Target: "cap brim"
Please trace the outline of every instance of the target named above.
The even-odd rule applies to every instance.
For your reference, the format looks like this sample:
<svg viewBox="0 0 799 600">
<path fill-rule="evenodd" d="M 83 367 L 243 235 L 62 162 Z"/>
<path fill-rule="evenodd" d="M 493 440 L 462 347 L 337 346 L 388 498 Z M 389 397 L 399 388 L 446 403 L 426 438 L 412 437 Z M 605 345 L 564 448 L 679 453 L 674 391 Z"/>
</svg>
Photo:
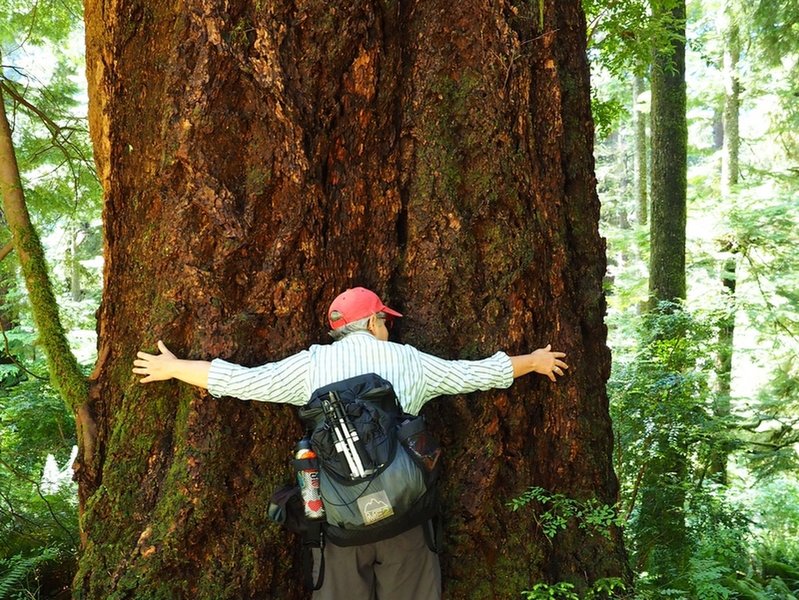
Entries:
<svg viewBox="0 0 799 600">
<path fill-rule="evenodd" d="M 385 306 L 384 305 L 381 311 L 388 315 L 390 315 L 396 317 L 402 317 L 403 315 L 397 311 Z"/>
</svg>

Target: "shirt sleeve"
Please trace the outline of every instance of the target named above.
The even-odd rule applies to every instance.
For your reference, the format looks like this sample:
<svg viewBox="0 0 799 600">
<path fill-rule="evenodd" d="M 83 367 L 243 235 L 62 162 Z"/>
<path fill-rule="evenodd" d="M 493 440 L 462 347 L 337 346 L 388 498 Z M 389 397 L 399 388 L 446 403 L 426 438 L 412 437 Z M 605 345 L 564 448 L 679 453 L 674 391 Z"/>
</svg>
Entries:
<svg viewBox="0 0 799 600">
<path fill-rule="evenodd" d="M 421 361 L 424 375 L 424 402 L 437 396 L 468 393 L 479 390 L 485 390 L 510 387 L 513 382 L 513 366 L 507 354 L 503 352 L 498 352 L 489 358 L 471 361 L 467 360 L 446 360 L 421 352 L 419 357 Z"/>
<path fill-rule="evenodd" d="M 244 400 L 251 400 L 299 405 L 307 404 L 309 392 L 309 376 L 310 355 L 308 351 L 302 351 L 283 360 L 249 368 L 218 359 L 212 360 L 208 376 L 208 390 L 213 397 L 229 396 Z"/>
</svg>

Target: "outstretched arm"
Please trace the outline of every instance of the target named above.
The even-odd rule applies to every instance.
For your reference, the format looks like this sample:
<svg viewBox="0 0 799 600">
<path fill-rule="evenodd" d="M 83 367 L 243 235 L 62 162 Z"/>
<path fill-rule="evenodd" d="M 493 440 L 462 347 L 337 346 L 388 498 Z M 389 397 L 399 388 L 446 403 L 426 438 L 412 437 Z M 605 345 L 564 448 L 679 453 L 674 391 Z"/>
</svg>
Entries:
<svg viewBox="0 0 799 600">
<path fill-rule="evenodd" d="M 186 360 L 177 358 L 159 339 L 158 346 L 160 354 L 150 354 L 143 352 L 138 352 L 134 363 L 133 373 L 144 376 L 139 382 L 146 383 L 168 380 L 174 378 L 187 383 L 204 388 L 208 388 L 208 374 L 211 363 L 206 361 Z"/>
<path fill-rule="evenodd" d="M 568 365 L 561 360 L 567 355 L 562 352 L 551 352 L 551 345 L 548 345 L 544 348 L 538 349 L 529 354 L 513 356 L 510 357 L 513 368 L 513 377 L 517 378 L 530 373 L 534 372 L 545 375 L 552 381 L 556 381 L 556 375 L 561 376 L 564 374 L 564 370 L 568 369 Z"/>
</svg>

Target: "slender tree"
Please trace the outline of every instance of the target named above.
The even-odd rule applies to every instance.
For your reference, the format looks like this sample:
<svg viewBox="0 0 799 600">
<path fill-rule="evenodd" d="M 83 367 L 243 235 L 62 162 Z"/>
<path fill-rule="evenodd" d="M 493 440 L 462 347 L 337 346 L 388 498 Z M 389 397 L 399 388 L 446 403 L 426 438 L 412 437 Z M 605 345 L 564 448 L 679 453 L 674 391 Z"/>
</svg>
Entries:
<svg viewBox="0 0 799 600">
<path fill-rule="evenodd" d="M 686 232 L 687 160 L 686 88 L 685 81 L 685 23 L 686 13 L 684 0 L 658 0 L 652 3 L 654 18 L 662 20 L 670 30 L 670 43 L 665 46 L 659 45 L 654 48 L 651 75 L 651 151 L 652 159 L 651 182 L 650 259 L 649 291 L 651 309 L 660 310 L 661 302 L 674 303 L 686 298 L 685 256 Z M 660 588 L 687 589 L 685 578 L 690 550 L 685 520 L 685 488 L 688 470 L 687 442 L 679 434 L 679 424 L 674 422 L 675 429 L 665 427 L 653 432 L 651 458 L 642 480 L 640 513 L 637 525 L 636 560 L 639 569 L 650 572 Z M 680 336 L 679 332 L 670 332 L 670 336 Z M 669 407 L 663 406 L 664 413 L 669 414 Z M 660 402 L 669 402 L 666 395 Z"/>
<path fill-rule="evenodd" d="M 88 389 L 86 381 L 70 348 L 60 320 L 57 303 L 53 294 L 42 246 L 36 231 L 32 226 L 25 199 L 13 143 L 11 128 L 5 110 L 5 100 L 0 86 L 0 193 L 2 197 L 3 214 L 13 237 L 13 247 L 18 257 L 31 301 L 35 323 L 48 358 L 48 365 L 52 381 L 69 407 L 75 410 L 86 401 Z"/>
<path fill-rule="evenodd" d="M 739 169 L 739 150 L 740 144 L 739 123 L 740 101 L 739 63 L 741 47 L 740 30 L 734 10 L 732 0 L 727 0 L 719 17 L 719 28 L 722 35 L 724 48 L 723 52 L 722 67 L 724 86 L 723 137 L 721 179 L 721 185 L 722 195 L 728 200 L 731 196 L 733 186 L 738 183 Z"/>
<path fill-rule="evenodd" d="M 728 0 L 723 5 L 718 18 L 718 28 L 723 41 L 722 73 L 724 86 L 723 134 L 721 172 L 721 194 L 726 205 L 732 207 L 734 200 L 734 187 L 738 182 L 740 137 L 739 132 L 740 88 L 738 68 L 741 47 L 739 26 L 732 1 Z M 731 383 L 735 322 L 735 299 L 737 268 L 737 247 L 733 239 L 721 240 L 721 250 L 728 254 L 721 265 L 721 282 L 728 308 L 721 320 L 719 330 L 719 350 L 717 360 L 717 395 L 714 405 L 714 414 L 721 419 L 729 417 L 731 410 Z M 713 461 L 712 470 L 718 481 L 726 483 L 726 471 L 727 459 L 726 452 L 722 447 Z"/>
<path fill-rule="evenodd" d="M 647 115 L 641 108 L 640 103 L 645 90 L 645 81 L 643 76 L 635 74 L 633 78 L 633 126 L 635 139 L 634 156 L 634 184 L 636 197 L 637 217 L 639 225 L 646 225 L 649 219 L 648 168 Z"/>
<path fill-rule="evenodd" d="M 685 0 L 656 0 L 653 4 L 654 17 L 662 19 L 669 25 L 672 35 L 668 46 L 656 46 L 653 56 L 651 79 L 652 104 L 651 113 L 651 148 L 652 160 L 651 183 L 650 262 L 649 288 L 652 305 L 656 306 L 658 302 L 679 300 L 686 298 L 685 262 L 687 175 L 687 140 L 685 62 Z"/>
<path fill-rule="evenodd" d="M 571 581 L 581 589 L 599 577 L 627 575 L 620 537 L 591 534 L 572 523 L 551 544 L 536 525 L 534 507 L 511 514 L 506 502 L 532 485 L 613 505 L 618 487 L 611 466 L 611 431 L 605 388 L 610 363 L 603 318 L 604 247 L 597 230 L 599 207 L 595 191 L 584 18 L 577 0 L 489 5 L 474 1 L 346 3 L 273 1 L 111 5 L 88 0 L 86 10 L 90 118 L 97 162 L 105 190 L 106 266 L 98 360 L 89 413 L 96 429 L 84 428 L 78 472 L 85 543 L 74 587 L 77 598 L 163 598 L 302 598 L 296 540 L 265 522 L 264 511 L 273 488 L 290 476 L 287 455 L 301 432 L 290 408 L 210 398 L 194 389 L 172 385 L 140 386 L 129 372 L 136 351 L 162 338 L 179 353 L 201 359 L 219 356 L 250 365 L 279 358 L 325 338 L 324 313 L 329 301 L 346 286 L 367 285 L 407 315 L 395 337 L 442 356 L 465 358 L 552 342 L 567 350 L 575 373 L 555 388 L 540 381 L 523 382 L 511 391 L 443 401 L 426 413 L 448 452 L 443 498 L 445 523 L 444 576 L 448 598 L 515 598 L 535 581 Z"/>
</svg>

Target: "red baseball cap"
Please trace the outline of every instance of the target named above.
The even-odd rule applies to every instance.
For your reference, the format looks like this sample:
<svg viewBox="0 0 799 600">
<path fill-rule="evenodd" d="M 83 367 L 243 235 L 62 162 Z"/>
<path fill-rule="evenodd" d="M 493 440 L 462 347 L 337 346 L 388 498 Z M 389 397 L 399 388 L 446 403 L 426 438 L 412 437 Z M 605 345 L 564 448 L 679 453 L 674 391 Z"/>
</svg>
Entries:
<svg viewBox="0 0 799 600">
<path fill-rule="evenodd" d="M 329 324 L 333 330 L 367 317 L 380 312 L 396 317 L 402 317 L 402 314 L 386 306 L 375 293 L 362 287 L 356 287 L 345 291 L 335 298 L 328 311 Z"/>
</svg>

